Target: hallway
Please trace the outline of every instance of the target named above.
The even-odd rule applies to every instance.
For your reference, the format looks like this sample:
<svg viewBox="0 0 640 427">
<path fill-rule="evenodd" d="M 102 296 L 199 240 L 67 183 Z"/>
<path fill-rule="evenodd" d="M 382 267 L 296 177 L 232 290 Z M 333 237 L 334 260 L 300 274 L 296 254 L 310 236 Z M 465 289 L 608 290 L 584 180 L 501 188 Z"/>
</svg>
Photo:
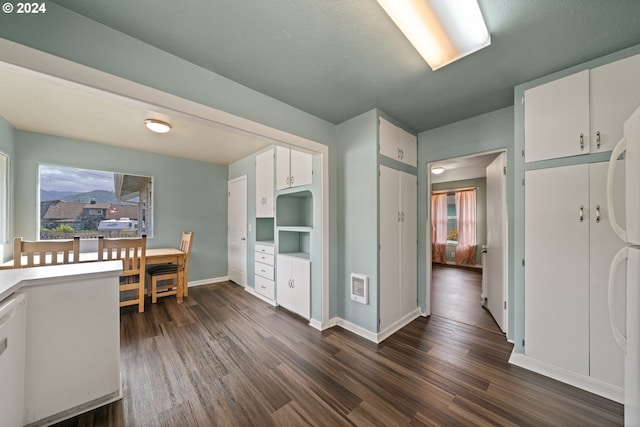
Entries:
<svg viewBox="0 0 640 427">
<path fill-rule="evenodd" d="M 481 328 L 496 333 L 502 333 L 490 313 L 481 306 L 482 274 L 480 269 L 451 266 L 433 263 L 432 268 L 431 302 L 432 314 L 438 316 Z"/>
</svg>

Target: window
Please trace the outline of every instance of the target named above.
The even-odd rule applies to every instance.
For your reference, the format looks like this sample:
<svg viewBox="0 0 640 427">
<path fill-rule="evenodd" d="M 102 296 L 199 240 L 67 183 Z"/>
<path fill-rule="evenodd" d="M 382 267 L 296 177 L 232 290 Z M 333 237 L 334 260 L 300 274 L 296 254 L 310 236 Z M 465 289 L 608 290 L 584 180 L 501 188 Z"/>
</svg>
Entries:
<svg viewBox="0 0 640 427">
<path fill-rule="evenodd" d="M 39 227 L 41 240 L 66 239 L 78 235 L 85 239 L 99 236 L 112 237 L 129 237 L 145 234 L 151 238 L 153 234 L 152 207 L 152 178 L 148 177 L 103 171 L 81 169 L 49 165 L 39 165 L 39 196 L 40 204 Z"/>
<path fill-rule="evenodd" d="M 447 241 L 452 242 L 457 242 L 458 238 L 457 217 L 456 210 L 455 193 L 451 192 L 447 194 Z"/>
</svg>

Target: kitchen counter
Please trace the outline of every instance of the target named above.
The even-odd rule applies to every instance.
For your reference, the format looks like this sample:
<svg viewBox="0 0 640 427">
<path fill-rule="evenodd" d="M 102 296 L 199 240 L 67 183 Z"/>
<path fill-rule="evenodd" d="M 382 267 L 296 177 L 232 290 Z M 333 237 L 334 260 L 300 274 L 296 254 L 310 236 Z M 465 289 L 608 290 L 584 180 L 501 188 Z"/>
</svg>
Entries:
<svg viewBox="0 0 640 427">
<path fill-rule="evenodd" d="M 122 270 L 122 261 L 106 261 L 104 262 L 98 262 L 60 265 L 13 269 L 0 270 L 0 302 L 15 292 L 26 286 L 38 286 L 66 281 L 70 278 L 74 280 L 81 280 L 85 278 L 95 278 L 112 276 L 121 274 Z"/>
<path fill-rule="evenodd" d="M 16 292 L 26 296 L 26 312 L 24 390 L 24 410 L 23 425 L 32 426 L 49 425 L 121 398 L 119 323 L 119 277 L 122 272 L 122 261 L 107 261 L 5 270 L 0 271 L 0 302 Z"/>
</svg>

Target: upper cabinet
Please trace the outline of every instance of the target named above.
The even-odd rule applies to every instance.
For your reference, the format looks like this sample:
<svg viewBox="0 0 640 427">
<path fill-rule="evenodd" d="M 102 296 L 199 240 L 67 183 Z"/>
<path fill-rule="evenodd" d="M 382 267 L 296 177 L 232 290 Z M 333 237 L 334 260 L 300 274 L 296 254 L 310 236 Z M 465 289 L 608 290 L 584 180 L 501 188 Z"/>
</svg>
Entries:
<svg viewBox="0 0 640 427">
<path fill-rule="evenodd" d="M 270 149 L 256 156 L 256 217 L 261 218 L 274 218 L 274 149 Z"/>
<path fill-rule="evenodd" d="M 417 166 L 417 140 L 416 136 L 409 133 L 402 128 L 398 127 L 381 117 L 379 119 L 379 150 L 380 154 L 385 156 L 415 167 Z"/>
<path fill-rule="evenodd" d="M 312 172 L 312 158 L 311 154 L 306 153 L 295 150 L 282 147 L 276 147 L 276 189 L 279 190 L 287 188 L 311 184 L 313 175 Z"/>
<path fill-rule="evenodd" d="M 640 54 L 629 58 L 577 73 L 524 91 L 525 115 L 525 161 L 529 162 L 612 150 L 622 136 L 622 125 L 640 103 Z"/>
</svg>

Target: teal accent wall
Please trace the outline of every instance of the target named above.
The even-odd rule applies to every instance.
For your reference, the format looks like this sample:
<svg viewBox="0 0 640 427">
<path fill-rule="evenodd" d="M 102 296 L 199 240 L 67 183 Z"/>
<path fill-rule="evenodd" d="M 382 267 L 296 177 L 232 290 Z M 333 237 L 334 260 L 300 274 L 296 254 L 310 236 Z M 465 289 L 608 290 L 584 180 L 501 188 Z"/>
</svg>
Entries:
<svg viewBox="0 0 640 427">
<path fill-rule="evenodd" d="M 378 111 L 372 110 L 337 126 L 337 133 L 339 149 L 338 172 L 338 205 L 339 217 L 337 225 L 340 258 L 338 262 L 337 311 L 339 317 L 374 333 L 378 332 L 378 169 L 377 165 Z M 369 276 L 369 304 L 365 305 L 350 300 L 350 273 L 363 274 Z"/>
<path fill-rule="evenodd" d="M 513 171 L 514 137 L 514 130 L 513 107 L 503 109 L 421 133 L 418 137 L 418 221 L 418 298 L 422 311 L 426 312 L 426 280 L 427 268 L 431 265 L 426 255 L 427 247 L 427 227 L 431 220 L 427 215 L 427 207 L 430 202 L 429 191 L 427 184 L 428 163 L 435 161 L 500 150 L 506 150 L 508 171 L 507 176 L 507 206 L 509 218 L 514 218 L 514 175 Z M 514 244 L 513 221 L 509 221 L 509 249 L 508 253 L 509 265 L 509 297 L 508 306 L 513 307 L 514 284 L 513 280 L 514 260 L 513 252 Z M 513 325 L 513 310 L 509 310 L 509 324 Z"/>
<path fill-rule="evenodd" d="M 194 281 L 227 276 L 227 166 L 195 161 L 117 147 L 22 131 L 15 131 L 15 178 L 14 185 L 15 235 L 28 239 L 37 239 L 38 185 L 38 164 L 49 164 L 151 176 L 153 177 L 154 235 L 148 242 L 148 247 L 178 247 L 183 230 L 195 231 L 195 236 L 189 270 L 189 280 Z"/>
</svg>

